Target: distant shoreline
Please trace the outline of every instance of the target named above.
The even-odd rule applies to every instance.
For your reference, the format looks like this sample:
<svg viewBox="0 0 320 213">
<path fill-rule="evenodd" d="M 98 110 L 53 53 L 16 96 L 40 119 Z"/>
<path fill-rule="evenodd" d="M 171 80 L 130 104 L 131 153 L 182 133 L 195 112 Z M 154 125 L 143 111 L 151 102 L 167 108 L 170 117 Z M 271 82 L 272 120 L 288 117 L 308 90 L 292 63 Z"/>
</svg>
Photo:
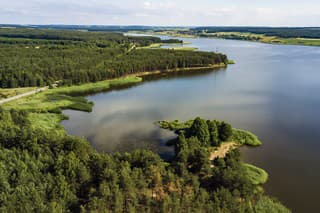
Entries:
<svg viewBox="0 0 320 213">
<path fill-rule="evenodd" d="M 285 45 L 308 46 L 320 46 L 320 39 L 302 38 L 284 38 L 273 36 L 266 36 L 262 34 L 245 33 L 235 32 L 220 32 L 213 34 L 209 34 L 205 33 L 201 34 L 180 34 L 176 32 L 170 31 L 165 31 L 161 33 L 150 32 L 146 32 L 151 34 L 149 35 L 160 36 L 169 36 L 181 38 L 207 38 L 218 39 L 231 40 L 244 41 L 262 43 L 266 44 Z"/>
</svg>

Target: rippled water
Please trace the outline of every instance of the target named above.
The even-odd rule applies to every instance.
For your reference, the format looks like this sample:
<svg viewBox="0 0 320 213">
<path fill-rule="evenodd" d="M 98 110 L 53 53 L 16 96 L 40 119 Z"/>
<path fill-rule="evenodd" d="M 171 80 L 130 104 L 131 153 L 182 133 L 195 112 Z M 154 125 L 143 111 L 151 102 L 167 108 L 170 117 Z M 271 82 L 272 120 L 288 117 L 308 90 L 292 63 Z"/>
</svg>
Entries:
<svg viewBox="0 0 320 213">
<path fill-rule="evenodd" d="M 87 98 L 95 103 L 92 113 L 77 112 L 68 110 L 63 112 L 70 116 L 70 120 L 62 122 L 69 133 L 87 138 L 97 150 L 109 152 L 120 151 L 130 151 L 136 148 L 149 148 L 156 151 L 165 157 L 171 154 L 170 148 L 164 146 L 165 141 L 174 135 L 170 132 L 160 129 L 153 123 L 158 120 L 171 119 L 185 120 L 199 116 L 209 119 L 218 119 L 228 121 L 235 127 L 249 130 L 258 135 L 263 142 L 263 146 L 253 149 L 243 148 L 243 155 L 245 160 L 261 167 L 268 171 L 270 178 L 265 187 L 268 193 L 278 198 L 295 212 L 318 212 L 317 204 L 320 187 L 320 118 L 319 112 L 320 106 L 320 48 L 316 47 L 290 46 L 283 46 L 240 41 L 209 39 L 183 39 L 202 50 L 223 52 L 237 63 L 225 69 L 198 73 L 177 74 L 149 79 L 143 83 L 130 88 L 92 95 Z"/>
</svg>

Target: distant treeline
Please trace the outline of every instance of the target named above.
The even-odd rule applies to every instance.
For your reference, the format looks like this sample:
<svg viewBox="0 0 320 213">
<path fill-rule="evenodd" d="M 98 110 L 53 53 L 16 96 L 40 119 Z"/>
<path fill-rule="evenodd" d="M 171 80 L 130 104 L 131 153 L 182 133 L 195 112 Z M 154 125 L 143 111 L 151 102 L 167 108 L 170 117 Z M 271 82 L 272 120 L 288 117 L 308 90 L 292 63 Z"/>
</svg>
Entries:
<svg viewBox="0 0 320 213">
<path fill-rule="evenodd" d="M 129 37 L 116 33 L 112 33 L 68 31 L 20 29 L 0 29 L 0 66 L 0 87 L 7 88 L 37 86 L 47 85 L 58 80 L 66 84 L 77 84 L 102 80 L 109 78 L 119 77 L 123 75 L 146 71 L 174 69 L 177 68 L 200 67 L 223 63 L 227 64 L 227 56 L 210 52 L 183 51 L 159 49 L 155 50 L 147 49 L 136 49 L 136 47 L 149 45 L 155 43 L 178 43 L 182 41 L 176 39 L 162 40 L 156 37 Z"/>
<path fill-rule="evenodd" d="M 129 36 L 125 36 L 121 33 L 107 32 L 88 32 L 68 30 L 59 30 L 37 29 L 25 29 L 0 29 L 0 43 L 7 44 L 18 44 L 22 42 L 24 44 L 32 43 L 53 44 L 66 44 L 91 45 L 95 44 L 99 47 L 110 47 L 122 44 L 123 45 L 127 45 L 133 43 L 139 46 L 147 46 L 153 43 L 182 43 L 182 41 L 177 39 L 172 39 L 162 40 L 157 37 L 147 36 L 139 37 Z"/>
<path fill-rule="evenodd" d="M 141 31 L 155 31 L 153 32 L 169 31 L 173 30 L 183 34 L 192 32 L 194 33 L 198 33 L 203 31 L 207 31 L 208 33 L 223 32 L 236 32 L 249 33 L 264 34 L 268 36 L 277 36 L 283 38 L 295 38 L 299 37 L 308 38 L 320 38 L 320 27 L 222 27 L 215 27 L 211 26 L 195 27 L 187 28 L 189 27 L 169 27 L 147 26 L 121 26 L 113 25 L 115 26 L 93 25 L 88 26 L 86 25 L 22 25 L 0 24 L 0 28 L 7 30 L 11 28 L 22 29 L 44 29 L 67 30 L 87 31 L 96 32 L 118 32 Z"/>
<path fill-rule="evenodd" d="M 150 31 L 159 30 L 172 30 L 181 28 L 179 27 L 167 27 L 147 26 L 133 26 L 135 25 L 127 26 L 107 25 L 55 25 L 27 25 L 7 24 L 0 24 L 0 27 L 7 28 L 22 28 L 43 29 L 47 29 L 68 30 L 78 30 L 95 31 L 118 32 L 139 31 L 143 31 L 152 30 Z"/>
<path fill-rule="evenodd" d="M 270 27 L 196 27 L 198 28 L 194 28 L 190 29 L 195 33 L 203 32 L 204 31 L 208 33 L 227 32 L 235 32 L 248 33 L 263 34 L 267 36 L 275 36 L 283 38 L 297 38 L 301 37 L 306 38 L 320 38 L 320 27 L 299 27 L 295 28 L 281 27 L 274 27 L 276 28 Z"/>
</svg>

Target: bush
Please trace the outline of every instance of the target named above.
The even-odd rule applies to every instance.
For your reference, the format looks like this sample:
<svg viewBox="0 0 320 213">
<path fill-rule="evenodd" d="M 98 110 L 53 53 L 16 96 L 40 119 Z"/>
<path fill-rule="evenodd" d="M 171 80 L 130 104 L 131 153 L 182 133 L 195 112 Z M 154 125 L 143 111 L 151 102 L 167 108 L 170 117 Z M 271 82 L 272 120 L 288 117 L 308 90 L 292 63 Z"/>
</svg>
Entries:
<svg viewBox="0 0 320 213">
<path fill-rule="evenodd" d="M 263 143 L 258 139 L 258 137 L 250 132 L 244 130 L 234 129 L 233 130 L 232 140 L 240 144 L 241 145 L 255 146 L 259 146 Z"/>
<path fill-rule="evenodd" d="M 254 208 L 255 212 L 264 213 L 290 213 L 291 211 L 284 206 L 278 201 L 269 197 L 265 196 L 262 196 L 255 206 Z"/>
<path fill-rule="evenodd" d="M 250 179 L 253 184 L 258 185 L 266 183 L 268 179 L 268 175 L 266 171 L 255 166 L 248 164 L 244 164 L 245 169 L 249 179 Z"/>
</svg>

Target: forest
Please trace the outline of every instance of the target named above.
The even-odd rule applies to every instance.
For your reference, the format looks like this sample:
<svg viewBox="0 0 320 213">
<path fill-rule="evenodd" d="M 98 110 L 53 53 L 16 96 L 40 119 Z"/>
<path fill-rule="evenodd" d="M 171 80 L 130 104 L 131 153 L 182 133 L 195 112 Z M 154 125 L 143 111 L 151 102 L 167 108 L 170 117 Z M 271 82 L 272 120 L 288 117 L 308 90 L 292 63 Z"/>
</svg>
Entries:
<svg viewBox="0 0 320 213">
<path fill-rule="evenodd" d="M 227 57 L 222 54 L 193 51 L 186 51 L 159 49 L 154 50 L 148 49 L 139 49 L 139 47 L 144 47 L 156 43 L 181 43 L 182 41 L 176 39 L 162 40 L 156 37 L 139 37 L 125 36 L 119 33 L 99 32 L 87 32 L 64 30 L 24 29 L 0 29 L 0 87 L 4 88 L 27 87 L 49 85 L 56 81 L 69 85 L 93 82 L 119 77 L 129 74 L 146 71 L 175 69 L 193 67 L 207 67 L 216 64 L 227 63 Z"/>
<path fill-rule="evenodd" d="M 17 110 L 0 110 L 0 212 L 7 212 L 291 212 L 276 200 L 265 195 L 262 188 L 262 182 L 255 182 L 250 174 L 253 170 L 241 161 L 239 149 L 228 152 L 225 158 L 217 158 L 210 162 L 208 147 L 217 146 L 232 136 L 231 125 L 223 122 L 213 121 L 207 121 L 199 118 L 189 121 L 190 125 L 177 132 L 178 136 L 175 143 L 175 156 L 169 161 L 162 160 L 159 155 L 147 150 L 137 150 L 130 153 L 103 154 L 96 151 L 85 140 L 70 136 L 60 129 L 48 130 L 33 127 L 28 118 L 29 111 Z"/>
</svg>

